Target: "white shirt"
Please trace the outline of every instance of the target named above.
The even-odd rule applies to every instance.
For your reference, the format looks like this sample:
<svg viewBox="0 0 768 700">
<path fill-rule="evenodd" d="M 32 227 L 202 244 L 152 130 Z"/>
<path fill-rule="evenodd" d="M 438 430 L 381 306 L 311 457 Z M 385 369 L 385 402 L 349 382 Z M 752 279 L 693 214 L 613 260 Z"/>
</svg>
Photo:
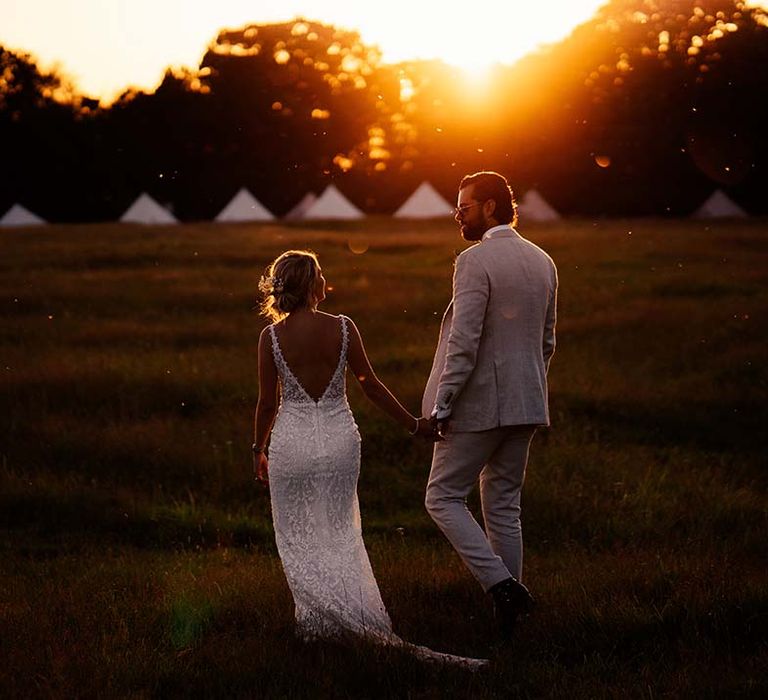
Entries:
<svg viewBox="0 0 768 700">
<path fill-rule="evenodd" d="M 503 224 L 491 228 L 486 231 L 483 235 L 481 241 L 489 239 L 493 236 L 494 233 L 501 231 L 507 231 L 512 228 L 511 224 Z"/>
</svg>

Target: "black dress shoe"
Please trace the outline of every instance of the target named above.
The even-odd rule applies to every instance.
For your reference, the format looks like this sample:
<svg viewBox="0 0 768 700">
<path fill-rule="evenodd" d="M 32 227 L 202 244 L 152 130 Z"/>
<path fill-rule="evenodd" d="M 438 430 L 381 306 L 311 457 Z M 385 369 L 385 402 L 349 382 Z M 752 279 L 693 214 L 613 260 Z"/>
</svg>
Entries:
<svg viewBox="0 0 768 700">
<path fill-rule="evenodd" d="M 514 632 L 519 615 L 531 611 L 535 605 L 535 601 L 526 587 L 515 579 L 511 577 L 494 585 L 488 592 L 492 596 L 494 604 L 494 615 L 501 634 L 506 638 L 511 638 Z"/>
</svg>

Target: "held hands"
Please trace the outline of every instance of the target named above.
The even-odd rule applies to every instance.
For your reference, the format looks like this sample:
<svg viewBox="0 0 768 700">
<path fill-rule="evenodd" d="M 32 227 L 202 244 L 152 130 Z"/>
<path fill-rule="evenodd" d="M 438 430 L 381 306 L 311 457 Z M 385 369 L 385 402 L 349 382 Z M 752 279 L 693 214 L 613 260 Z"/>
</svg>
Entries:
<svg viewBox="0 0 768 700">
<path fill-rule="evenodd" d="M 429 419 L 430 425 L 435 434 L 438 436 L 438 440 L 444 440 L 445 436 L 449 429 L 450 418 L 449 417 L 439 420 L 434 416 Z"/>
<path fill-rule="evenodd" d="M 269 483 L 268 470 L 268 459 L 264 452 L 253 454 L 253 465 L 255 477 L 257 481 L 267 487 Z"/>
<path fill-rule="evenodd" d="M 442 441 L 443 437 L 437 432 L 437 422 L 433 419 L 422 417 L 417 419 L 417 427 L 414 435 L 418 436 L 428 441 L 433 442 Z"/>
</svg>

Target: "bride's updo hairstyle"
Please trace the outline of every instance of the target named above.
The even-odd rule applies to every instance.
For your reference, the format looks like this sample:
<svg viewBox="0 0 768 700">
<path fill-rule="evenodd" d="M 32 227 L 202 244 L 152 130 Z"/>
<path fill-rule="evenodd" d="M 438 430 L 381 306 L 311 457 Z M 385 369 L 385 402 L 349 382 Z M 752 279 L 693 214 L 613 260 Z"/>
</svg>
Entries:
<svg viewBox="0 0 768 700">
<path fill-rule="evenodd" d="M 265 297 L 261 305 L 261 313 L 273 322 L 278 322 L 295 310 L 311 307 L 313 301 L 313 295 L 319 263 L 315 253 L 304 250 L 290 250 L 283 253 L 270 264 L 259 282 L 259 289 Z"/>
</svg>

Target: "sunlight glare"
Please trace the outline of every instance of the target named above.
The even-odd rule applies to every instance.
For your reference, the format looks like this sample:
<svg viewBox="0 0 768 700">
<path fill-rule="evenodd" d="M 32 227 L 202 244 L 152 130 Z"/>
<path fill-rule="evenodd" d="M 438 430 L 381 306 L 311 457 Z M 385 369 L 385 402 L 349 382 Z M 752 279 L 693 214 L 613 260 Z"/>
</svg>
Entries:
<svg viewBox="0 0 768 700">
<path fill-rule="evenodd" d="M 431 3 L 409 3 L 392 0 L 380 8 L 365 5 L 365 10 L 358 9 L 356 17 L 349 16 L 346 22 L 359 28 L 365 41 L 379 44 L 384 61 L 395 62 L 412 59 L 438 59 L 461 69 L 472 78 L 482 79 L 490 67 L 497 63 L 511 64 L 526 54 L 566 37 L 576 25 L 589 19 L 604 2 L 600 0 L 551 0 L 547 3 L 519 2 L 500 2 L 496 0 L 475 0 L 470 6 L 447 4 L 440 7 L 439 13 Z M 401 12 L 393 11 L 393 6 L 400 6 Z"/>
<path fill-rule="evenodd" d="M 471 85 L 481 86 L 486 84 L 490 81 L 492 65 L 484 62 L 473 62 L 469 61 L 459 66 L 463 79 Z"/>
<path fill-rule="evenodd" d="M 493 0 L 475 0 L 471 5 L 415 3 L 410 0 L 390 0 L 386 3 L 350 3 L 339 0 L 287 0 L 280 3 L 255 3 L 251 0 L 221 0 L 215 3 L 195 3 L 195 11 L 190 13 L 188 0 L 136 0 L 105 3 L 101 0 L 70 0 L 66 3 L 49 0 L 28 0 L 16 4 L 0 28 L 0 43 L 21 46 L 37 55 L 43 64 L 58 62 L 86 93 L 110 99 L 129 85 L 154 90 L 169 65 L 195 67 L 221 28 L 236 28 L 255 23 L 292 22 L 293 35 L 303 35 L 311 20 L 360 31 L 362 42 L 380 47 L 383 61 L 391 63 L 415 59 L 437 59 L 473 72 L 498 62 L 511 63 L 541 44 L 562 39 L 576 23 L 587 20 L 601 4 L 601 0 L 553 0 L 542 6 L 531 2 L 503 3 Z M 286 59 L 278 47 L 268 47 L 278 62 Z M 41 16 L 48 18 L 44 24 L 38 21 Z"/>
<path fill-rule="evenodd" d="M 479 78 L 478 71 L 497 63 L 510 64 L 544 45 L 563 40 L 577 25 L 590 19 L 605 0 L 551 0 L 546 3 L 475 0 L 469 5 L 446 3 L 415 3 L 411 0 L 389 0 L 385 3 L 349 3 L 342 0 L 284 0 L 280 3 L 255 3 L 251 0 L 220 0 L 215 3 L 195 3 L 192 12 L 188 0 L 116 0 L 107 3 L 102 0 L 27 0 L 13 3 L 0 26 L 0 44 L 33 52 L 44 68 L 55 64 L 87 94 L 110 100 L 129 86 L 152 90 L 158 85 L 168 66 L 196 67 L 221 28 L 236 28 L 251 24 L 291 22 L 293 35 L 304 35 L 313 20 L 360 32 L 362 43 L 378 46 L 385 63 L 434 58 L 468 71 L 473 78 Z M 717 29 L 725 34 L 737 27 L 724 24 Z M 749 6 L 768 4 L 748 1 Z M 280 49 L 269 47 L 273 56 Z M 281 52 L 275 59 L 284 60 Z"/>
</svg>

